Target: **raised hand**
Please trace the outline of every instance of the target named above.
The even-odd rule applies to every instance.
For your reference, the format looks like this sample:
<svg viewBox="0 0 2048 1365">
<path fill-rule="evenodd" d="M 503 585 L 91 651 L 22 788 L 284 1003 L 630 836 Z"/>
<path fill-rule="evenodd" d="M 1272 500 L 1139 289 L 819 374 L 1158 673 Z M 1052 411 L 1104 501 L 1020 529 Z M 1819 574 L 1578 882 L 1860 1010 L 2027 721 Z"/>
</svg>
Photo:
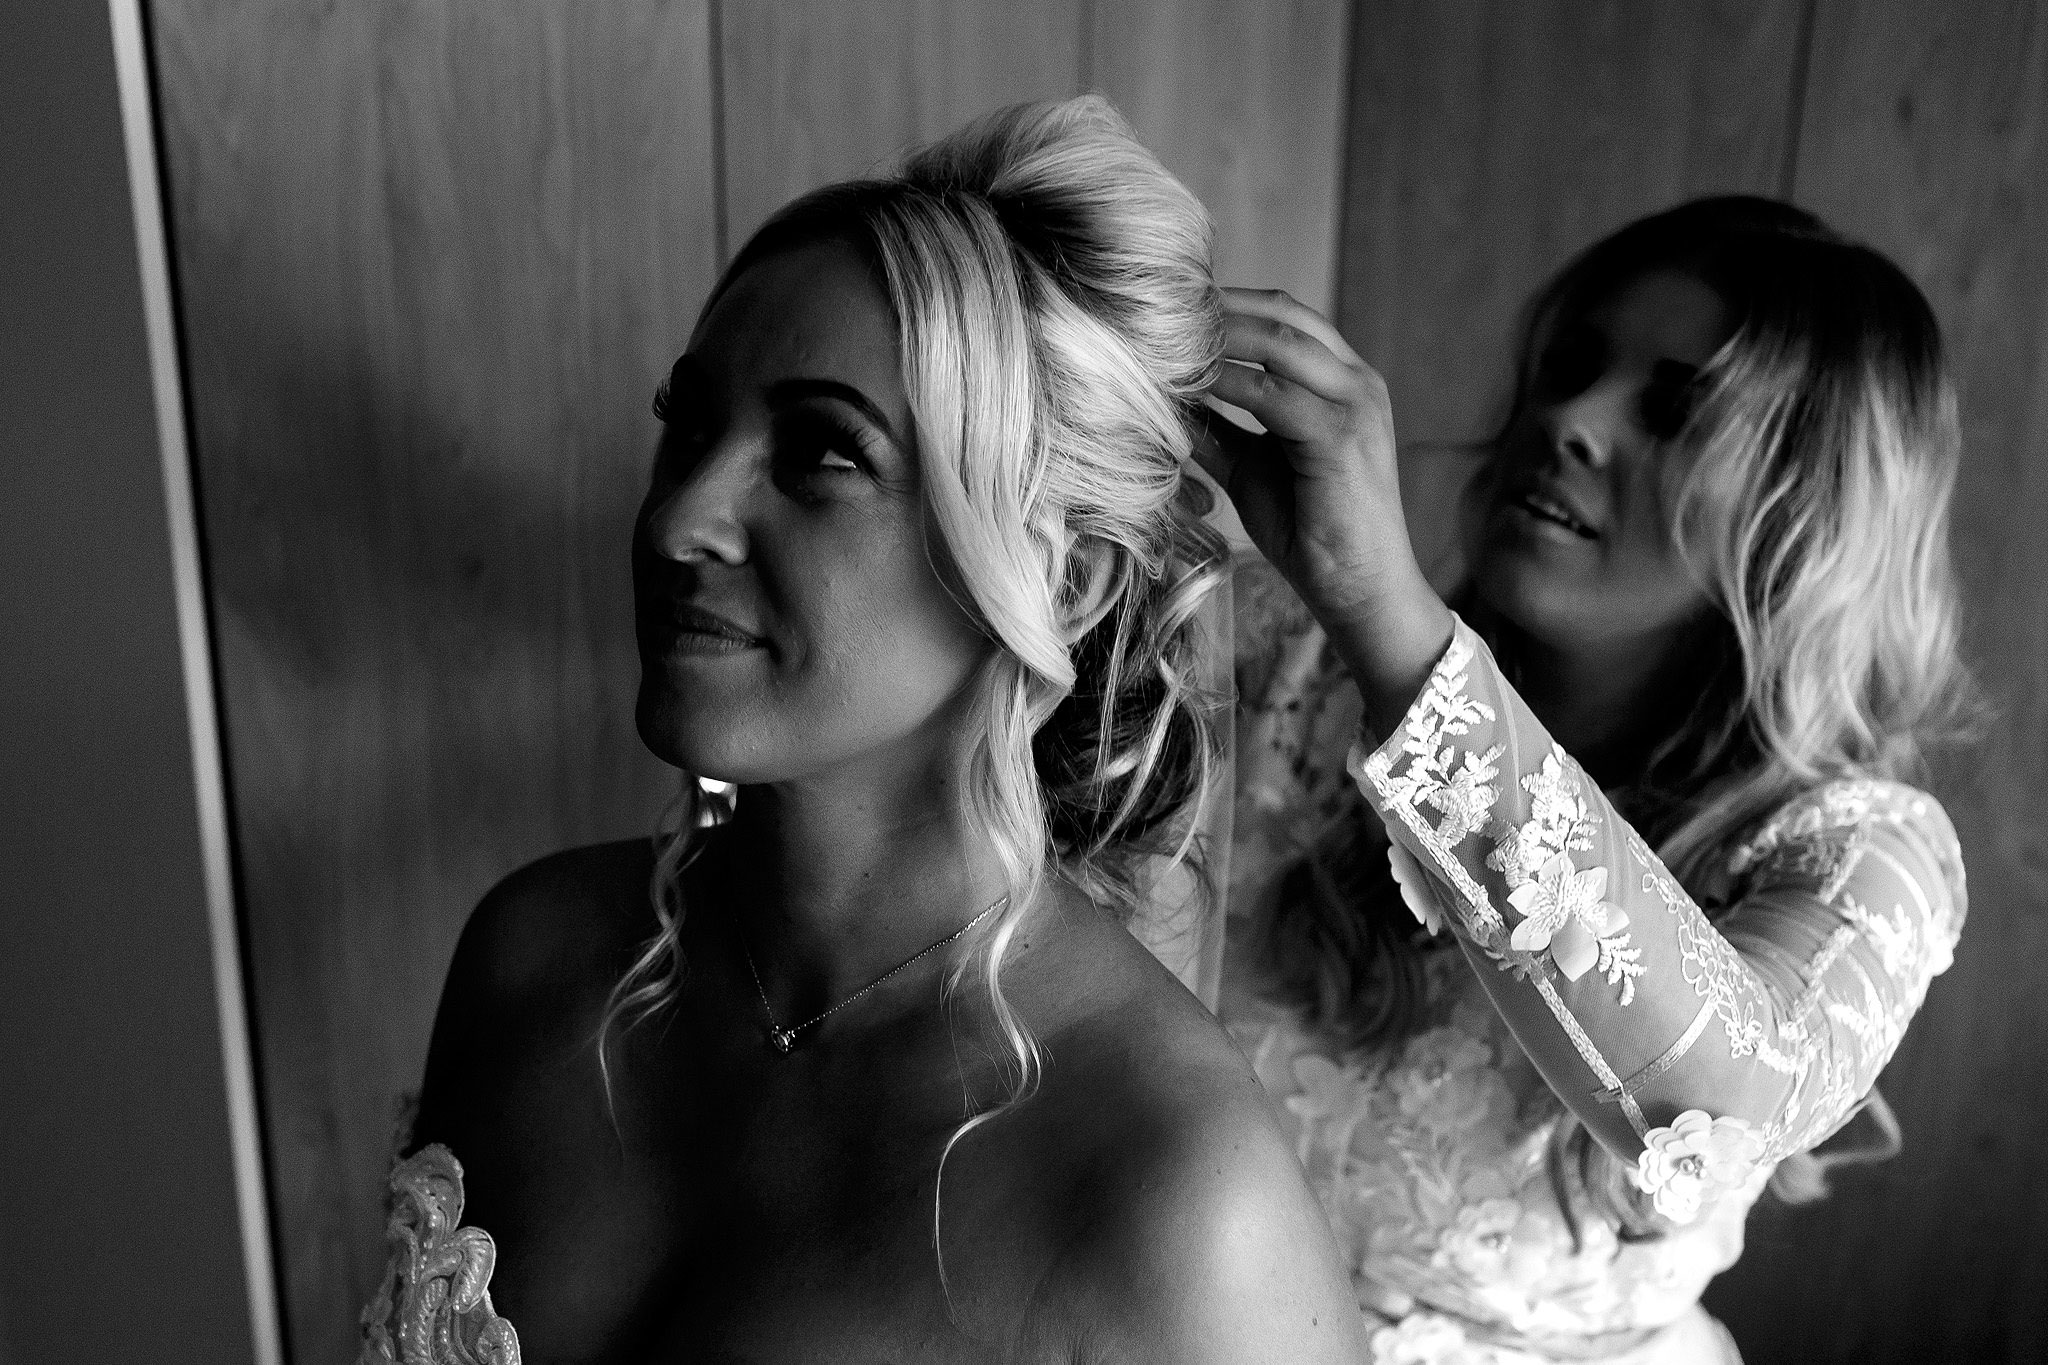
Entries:
<svg viewBox="0 0 2048 1365">
<path fill-rule="evenodd" d="M 1360 685 L 1376 728 L 1384 729 L 1412 700 L 1450 636 L 1450 617 L 1416 563 L 1401 509 L 1391 409 L 1384 383 L 1323 317 L 1283 292 L 1225 289 L 1225 366 L 1211 390 L 1213 397 L 1251 413 L 1268 431 L 1257 436 L 1212 411 L 1196 458 L 1229 496 L 1254 544 L 1282 572 L 1326 630 Z"/>
</svg>

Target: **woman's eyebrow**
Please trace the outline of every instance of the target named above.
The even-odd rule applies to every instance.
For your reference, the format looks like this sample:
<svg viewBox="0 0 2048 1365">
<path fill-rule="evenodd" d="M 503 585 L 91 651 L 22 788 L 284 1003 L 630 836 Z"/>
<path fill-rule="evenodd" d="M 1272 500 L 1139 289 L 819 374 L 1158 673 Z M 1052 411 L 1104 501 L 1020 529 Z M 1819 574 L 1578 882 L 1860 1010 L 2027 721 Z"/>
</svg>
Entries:
<svg viewBox="0 0 2048 1365">
<path fill-rule="evenodd" d="M 767 396 L 771 406 L 779 407 L 809 398 L 825 397 L 839 400 L 858 410 L 899 449 L 904 449 L 904 443 L 889 421 L 868 397 L 852 385 L 834 379 L 797 377 L 777 381 L 768 388 Z"/>
</svg>

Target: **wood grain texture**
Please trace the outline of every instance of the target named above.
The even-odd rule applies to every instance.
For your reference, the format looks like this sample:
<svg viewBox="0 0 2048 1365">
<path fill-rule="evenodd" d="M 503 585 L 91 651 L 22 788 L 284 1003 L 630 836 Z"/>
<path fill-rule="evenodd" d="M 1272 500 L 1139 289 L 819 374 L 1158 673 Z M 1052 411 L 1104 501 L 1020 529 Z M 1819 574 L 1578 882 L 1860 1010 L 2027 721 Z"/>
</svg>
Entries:
<svg viewBox="0 0 2048 1365">
<path fill-rule="evenodd" d="M 1403 442 L 1463 442 L 1487 434 L 1500 417 L 1517 313 L 1532 291 L 1573 252 L 1630 219 L 1695 194 L 1729 191 L 1774 192 L 1783 171 L 1801 7 L 1730 0 L 1530 4 L 1515 0 L 1360 0 L 1354 27 L 1337 320 L 1348 338 L 1388 381 Z"/>
<path fill-rule="evenodd" d="M 628 534 L 655 435 L 647 400 L 685 336 L 714 269 L 708 20 L 703 3 L 578 6 L 477 1 L 426 6 L 316 6 L 162 0 L 152 5 L 170 186 L 274 1198 L 292 1355 L 302 1365 L 353 1359 L 354 1320 L 382 1266 L 380 1193 L 400 1093 L 417 1085 L 432 1015 L 455 935 L 482 891 L 521 862 L 563 846 L 649 829 L 670 779 L 635 737 Z"/>
<path fill-rule="evenodd" d="M 1332 307 L 1348 30 L 1351 6 L 1347 0 L 1200 0 L 1100 0 L 1091 9 L 1087 48 L 1089 83 L 1118 105 L 1139 135 L 1209 208 L 1216 225 L 1216 274 L 1225 284 L 1283 289 L 1322 312 Z"/>
<path fill-rule="evenodd" d="M 1936 788 L 1958 824 L 1970 881 L 1970 916 L 1954 968 L 1939 980 L 1881 1084 L 1903 1123 L 1907 1148 L 1899 1160 L 1847 1179 L 1828 1204 L 1755 1222 L 1749 1253 L 1709 1296 L 1755 1361 L 2040 1361 L 2048 1358 L 2048 1184 L 2040 1154 L 2048 1145 L 2048 1016 L 2038 1004 L 2048 992 L 2048 541 L 2038 529 L 2048 516 L 2048 13 L 2035 4 L 1978 1 L 1940 8 L 1821 0 L 1798 151 L 1796 198 L 1893 257 L 1926 289 L 1942 322 L 1962 394 L 1965 446 L 1953 528 L 1969 614 L 1968 651 L 2000 713 L 1982 745 L 1948 765 Z"/>
<path fill-rule="evenodd" d="M 799 194 L 825 183 L 885 167 L 902 149 L 942 136 L 976 116 L 1018 101 L 1067 97 L 1081 90 L 1080 0 L 1019 4 L 1011 0 L 806 0 L 786 3 L 721 4 L 721 53 L 727 217 L 725 241 L 735 251 L 771 212 Z"/>
</svg>

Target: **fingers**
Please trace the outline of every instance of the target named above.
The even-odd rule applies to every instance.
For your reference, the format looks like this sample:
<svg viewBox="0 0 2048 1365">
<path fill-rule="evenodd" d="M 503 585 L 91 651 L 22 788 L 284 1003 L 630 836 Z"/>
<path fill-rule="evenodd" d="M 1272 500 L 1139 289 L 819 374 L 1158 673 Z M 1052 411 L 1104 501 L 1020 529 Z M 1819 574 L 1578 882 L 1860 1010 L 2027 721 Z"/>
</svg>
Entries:
<svg viewBox="0 0 2048 1365">
<path fill-rule="evenodd" d="M 1317 340 L 1346 364 L 1362 367 L 1366 364 L 1350 346 L 1333 324 L 1321 314 L 1281 290 L 1259 290 L 1224 288 L 1225 313 L 1257 318 L 1286 325 Z"/>
<path fill-rule="evenodd" d="M 1203 405 L 1196 416 L 1192 457 L 1208 476 L 1227 491 L 1233 474 L 1241 462 L 1256 458 L 1257 433 L 1242 428 L 1214 408 Z"/>
<path fill-rule="evenodd" d="M 1359 399 L 1363 367 L 1351 367 L 1315 338 L 1286 323 L 1229 314 L 1224 325 L 1224 353 L 1227 359 L 1258 366 L 1333 403 L 1348 404 Z"/>
<path fill-rule="evenodd" d="M 1336 435 L 1349 409 L 1344 399 L 1331 400 L 1273 368 L 1260 369 L 1248 364 L 1226 360 L 1209 391 L 1213 397 L 1251 413 L 1272 433 L 1290 442 L 1317 443 Z"/>
<path fill-rule="evenodd" d="M 1225 290 L 1224 365 L 1209 391 L 1214 398 L 1249 412 L 1275 436 L 1294 447 L 1289 460 L 1317 462 L 1347 452 L 1391 450 L 1392 412 L 1384 382 L 1349 346 L 1326 319 L 1280 291 Z"/>
</svg>

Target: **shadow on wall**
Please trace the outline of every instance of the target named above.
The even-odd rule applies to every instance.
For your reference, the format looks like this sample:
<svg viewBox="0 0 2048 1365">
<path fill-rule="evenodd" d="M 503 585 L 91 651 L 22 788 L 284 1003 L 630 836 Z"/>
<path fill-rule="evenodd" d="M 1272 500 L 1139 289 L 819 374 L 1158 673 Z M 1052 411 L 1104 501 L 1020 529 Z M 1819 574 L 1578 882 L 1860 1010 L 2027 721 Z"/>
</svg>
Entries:
<svg viewBox="0 0 2048 1365">
<path fill-rule="evenodd" d="M 561 394 L 554 379 L 452 364 L 435 375 L 369 340 L 293 318 L 293 300 L 247 290 L 193 301 L 187 323 L 199 373 L 226 360 L 206 353 L 211 336 L 256 337 L 265 373 L 195 388 L 205 517 L 274 1197 L 274 1217 L 290 1312 L 298 1321 L 352 1319 L 382 1271 L 383 1181 L 403 1096 L 416 1089 L 442 979 L 459 930 L 483 891 L 518 865 L 563 846 L 652 832 L 675 776 L 642 748 L 631 720 L 638 678 L 628 565 L 631 527 L 657 432 L 647 404 L 661 371 L 609 377 L 598 396 Z"/>
</svg>

